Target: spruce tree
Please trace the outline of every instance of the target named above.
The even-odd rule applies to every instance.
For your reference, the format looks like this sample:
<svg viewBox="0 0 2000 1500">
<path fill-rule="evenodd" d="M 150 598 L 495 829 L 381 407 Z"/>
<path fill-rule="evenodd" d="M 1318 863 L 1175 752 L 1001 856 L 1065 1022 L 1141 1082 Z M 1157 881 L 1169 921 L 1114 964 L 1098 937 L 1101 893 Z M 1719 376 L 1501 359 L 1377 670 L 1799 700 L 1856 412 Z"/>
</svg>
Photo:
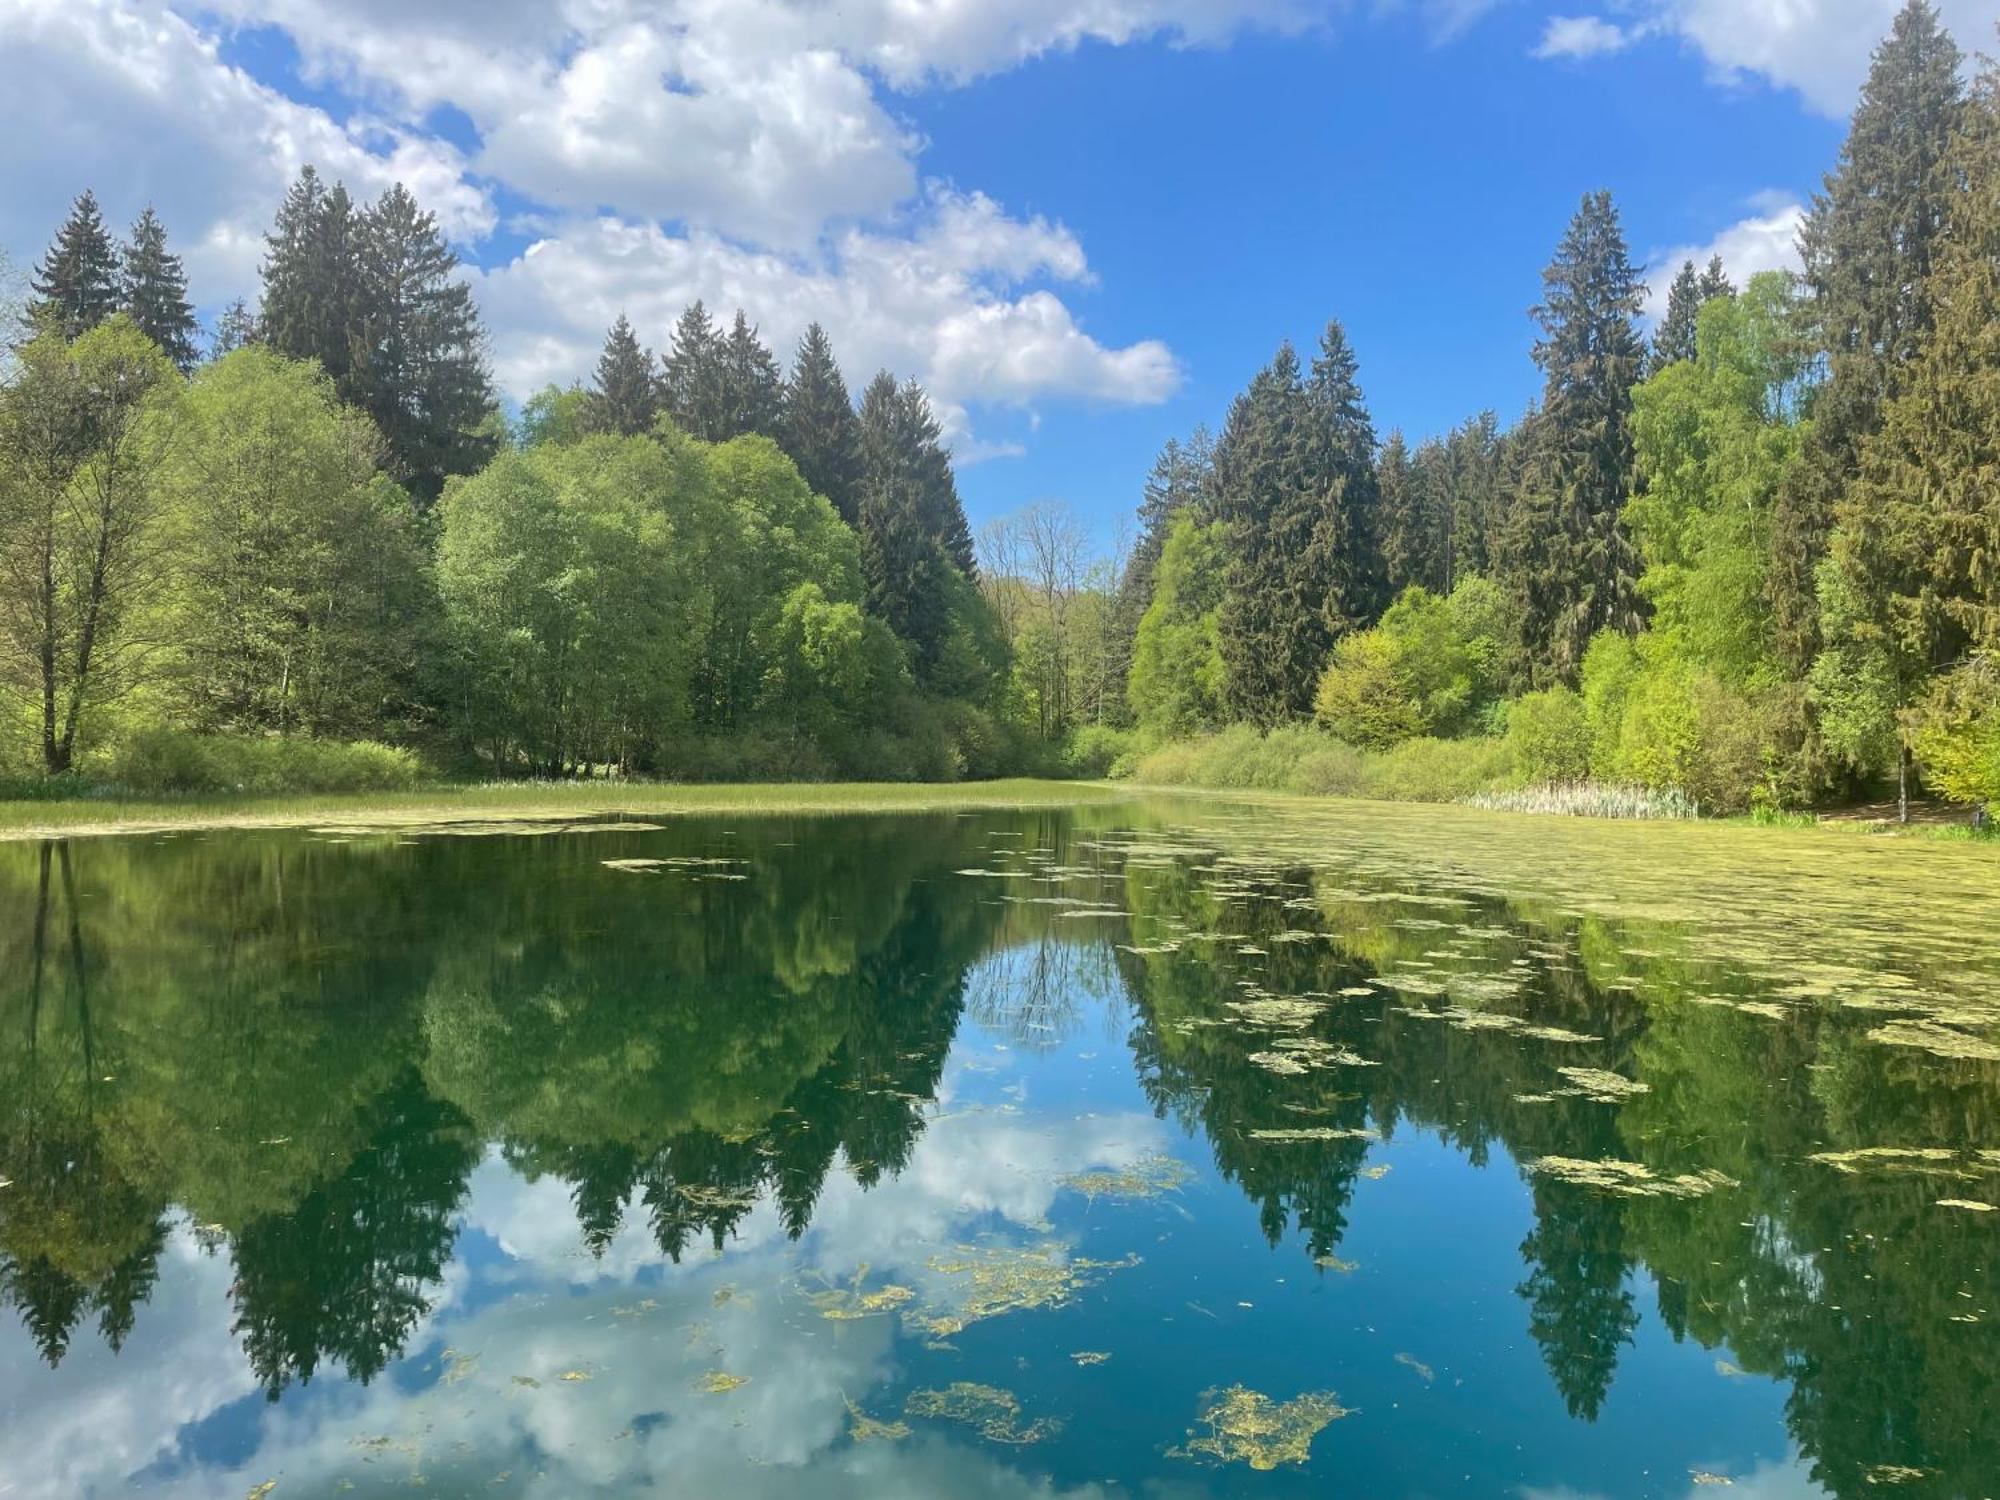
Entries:
<svg viewBox="0 0 2000 1500">
<path fill-rule="evenodd" d="M 1780 659 L 1796 675 L 1805 672 L 1820 644 L 1816 573 L 1838 508 L 1854 478 L 1859 448 L 1879 424 L 1882 405 L 1893 398 L 1932 321 L 1930 274 L 1955 187 L 1946 158 L 1964 98 L 1959 76 L 1960 53 L 1926 0 L 1909 0 L 1878 47 L 1836 169 L 1816 197 L 1799 239 L 1818 348 L 1828 361 L 1828 380 L 1812 399 L 1813 424 L 1801 455 L 1780 487 L 1773 510 L 1769 592 Z"/>
<path fill-rule="evenodd" d="M 723 348 L 723 438 L 755 434 L 776 438 L 780 432 L 783 382 L 778 362 L 764 344 L 742 310 L 738 309 Z"/>
<path fill-rule="evenodd" d="M 1517 671 L 1534 683 L 1575 682 L 1588 641 L 1602 628 L 1636 629 L 1644 617 L 1636 580 L 1640 562 L 1619 521 L 1632 479 L 1631 392 L 1642 371 L 1645 348 L 1635 325 L 1643 293 L 1608 192 L 1586 196 L 1544 276 L 1544 299 L 1533 311 L 1541 333 L 1533 354 L 1545 380 L 1540 410 L 1532 426 L 1518 494 L 1510 505 L 1503 556 L 1503 587 L 1511 597 L 1519 629 Z"/>
<path fill-rule="evenodd" d="M 1318 496 L 1311 550 L 1302 561 L 1299 587 L 1308 598 L 1317 591 L 1329 641 L 1369 626 L 1389 602 L 1383 557 L 1383 521 L 1376 467 L 1376 437 L 1358 380 L 1358 362 L 1338 321 L 1329 322 L 1305 388 L 1311 423 L 1306 463 Z M 1313 667 L 1314 687 L 1323 664 Z"/>
<path fill-rule="evenodd" d="M 209 358 L 219 359 L 239 348 L 260 341 L 260 333 L 255 316 L 244 299 L 239 297 L 230 303 L 218 318 L 210 343 Z"/>
<path fill-rule="evenodd" d="M 192 369 L 198 358 L 195 342 L 196 320 L 187 297 L 187 282 L 181 259 L 167 250 L 165 229 L 149 205 L 135 223 L 121 261 L 121 306 L 182 372 Z"/>
<path fill-rule="evenodd" d="M 968 579 L 977 578 L 975 550 L 948 454 L 943 446 L 941 430 L 923 388 L 913 379 L 904 382 L 899 393 L 898 433 L 920 487 L 922 521 L 925 529 L 949 562 Z"/>
<path fill-rule="evenodd" d="M 267 240 L 258 323 L 263 341 L 288 358 L 317 360 L 345 399 L 353 401 L 357 394 L 353 379 L 356 326 L 361 313 L 360 227 L 343 185 L 327 188 L 309 164 L 286 194 Z"/>
<path fill-rule="evenodd" d="M 728 431 L 726 347 L 701 301 L 697 300 L 684 310 L 670 337 L 669 347 L 662 360 L 662 395 L 667 412 L 684 432 L 707 441 L 722 441 L 733 434 Z"/>
<path fill-rule="evenodd" d="M 88 189 L 75 199 L 72 209 L 30 279 L 32 296 L 23 318 L 30 336 L 51 328 L 71 343 L 112 316 L 119 308 L 120 294 L 118 257 L 93 193 Z"/>
<path fill-rule="evenodd" d="M 1700 279 L 1698 287 L 1699 299 L 1698 305 L 1703 305 L 1717 297 L 1736 294 L 1736 287 L 1728 276 L 1720 254 L 1712 256 Z"/>
<path fill-rule="evenodd" d="M 627 318 L 622 312 L 609 330 L 597 364 L 587 410 L 591 430 L 629 437 L 650 432 L 660 408 L 659 386 L 654 373 L 652 354 L 641 346 Z"/>
<path fill-rule="evenodd" d="M 1401 430 L 1392 432 L 1382 447 L 1377 464 L 1377 484 L 1383 515 L 1383 551 L 1389 589 L 1394 596 L 1413 584 L 1429 585 L 1428 550 L 1430 539 L 1418 499 L 1413 459 Z"/>
<path fill-rule="evenodd" d="M 473 472 L 491 455 L 493 444 L 488 432 L 495 402 L 484 356 L 485 338 L 469 286 L 457 276 L 458 259 L 445 243 L 434 219 L 401 184 L 394 185 L 369 210 L 360 225 L 356 306 L 359 313 L 348 334 L 354 354 L 350 397 L 375 419 L 405 483 L 421 506 L 435 500 L 448 476 Z"/>
<path fill-rule="evenodd" d="M 1656 373 L 1674 363 L 1695 360 L 1697 352 L 1696 334 L 1699 310 L 1711 299 L 1734 292 L 1719 256 L 1714 256 L 1705 271 L 1698 272 L 1692 259 L 1685 261 L 1670 288 L 1666 309 L 1654 339 L 1648 374 Z"/>
<path fill-rule="evenodd" d="M 1231 406 L 1216 452 L 1216 510 L 1227 536 L 1224 590 L 1217 621 L 1218 649 L 1225 671 L 1225 705 L 1233 717 L 1269 727 L 1306 713 L 1329 649 L 1323 581 L 1309 578 L 1300 563 L 1313 553 L 1321 500 L 1311 465 L 1314 420 L 1297 355 L 1288 341 Z"/>
<path fill-rule="evenodd" d="M 1466 576 L 1487 574 L 1490 570 L 1492 533 L 1501 512 L 1500 498 L 1506 439 L 1501 435 L 1495 413 L 1487 411 L 1459 426 L 1446 440 L 1449 495 L 1442 521 L 1447 536 L 1443 582 L 1447 592 Z"/>
<path fill-rule="evenodd" d="M 1417 546 L 1411 550 L 1411 560 L 1416 566 L 1410 577 L 1398 583 L 1392 576 L 1392 595 L 1413 582 L 1435 593 L 1448 594 L 1453 585 L 1451 548 L 1455 478 L 1451 452 L 1445 440 L 1433 438 L 1421 443 L 1410 460 L 1408 469 L 1409 505 L 1415 519 Z M 1388 507 L 1385 493 L 1385 514 Z"/>
<path fill-rule="evenodd" d="M 826 498 L 850 525 L 857 524 L 862 463 L 859 422 L 825 330 L 816 321 L 808 328 L 796 352 L 792 373 L 782 392 L 780 441 L 811 489 Z"/>
<path fill-rule="evenodd" d="M 907 427 L 910 409 L 894 376 L 883 370 L 865 388 L 858 417 L 863 471 L 858 506 L 867 606 L 912 648 L 920 676 L 929 674 L 939 660 L 949 621 L 947 558 L 927 522 L 927 485 L 914 436 Z"/>
<path fill-rule="evenodd" d="M 1153 600 L 1158 569 L 1172 525 L 1184 512 L 1206 517 L 1213 506 L 1213 442 L 1205 427 L 1198 426 L 1186 442 L 1168 438 L 1144 484 L 1138 513 L 1139 533 L 1117 583 L 1113 606 L 1113 635 L 1107 675 L 1122 684 L 1129 676 L 1139 623 Z"/>
</svg>

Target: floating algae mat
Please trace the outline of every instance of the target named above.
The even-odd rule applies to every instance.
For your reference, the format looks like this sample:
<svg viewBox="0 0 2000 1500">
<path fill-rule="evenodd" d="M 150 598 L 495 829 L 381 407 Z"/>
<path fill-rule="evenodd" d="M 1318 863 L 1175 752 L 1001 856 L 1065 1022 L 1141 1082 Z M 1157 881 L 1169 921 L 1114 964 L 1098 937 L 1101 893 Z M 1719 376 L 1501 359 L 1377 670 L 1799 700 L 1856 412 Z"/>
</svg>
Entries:
<svg viewBox="0 0 2000 1500">
<path fill-rule="evenodd" d="M 367 826 L 0 844 L 0 1496 L 15 1500 L 722 1495 L 734 1500 L 932 1496 L 1585 1497 L 1999 1495 L 2000 867 L 1991 847 L 1715 825 L 1602 825 L 1431 807 L 1139 797 L 1087 806 L 870 816 L 379 818 Z"/>
</svg>

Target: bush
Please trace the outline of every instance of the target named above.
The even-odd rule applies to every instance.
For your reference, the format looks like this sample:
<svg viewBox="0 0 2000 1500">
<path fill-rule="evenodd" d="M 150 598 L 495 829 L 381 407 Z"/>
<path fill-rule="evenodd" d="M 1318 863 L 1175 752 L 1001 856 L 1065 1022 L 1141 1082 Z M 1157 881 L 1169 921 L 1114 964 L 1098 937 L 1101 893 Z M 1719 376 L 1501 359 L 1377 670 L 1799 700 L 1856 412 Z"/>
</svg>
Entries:
<svg viewBox="0 0 2000 1500">
<path fill-rule="evenodd" d="M 1237 726 L 1196 740 L 1176 742 L 1138 756 L 1133 772 L 1142 782 L 1233 790 L 1265 790 L 1307 795 L 1436 801 L 1456 800 L 1504 779 L 1511 761 L 1504 742 L 1492 738 L 1410 740 L 1387 751 L 1369 753 L 1310 726 L 1285 726 L 1263 734 L 1248 726 Z"/>
<path fill-rule="evenodd" d="M 1571 689 L 1558 687 L 1525 695 L 1508 707 L 1506 743 L 1518 774 L 1530 784 L 1556 784 L 1584 781 L 1589 775 L 1591 736 L 1584 698 Z"/>
<path fill-rule="evenodd" d="M 1061 758 L 1064 771 L 1069 775 L 1087 778 L 1103 778 L 1113 773 L 1113 768 L 1128 757 L 1138 744 L 1136 732 L 1103 725 L 1085 725 L 1074 732 L 1062 750 Z"/>
<path fill-rule="evenodd" d="M 1955 801 L 1983 805 L 1994 815 L 2000 815 L 2000 662 L 1983 655 L 1937 681 L 1915 716 L 1915 752 L 1924 776 L 1934 788 Z"/>
<path fill-rule="evenodd" d="M 1408 741 L 1381 755 L 1370 759 L 1366 767 L 1364 795 L 1387 800 L 1448 802 L 1461 800 L 1506 779 L 1514 762 L 1505 741 L 1491 738 L 1445 739 L 1425 738 Z"/>
<path fill-rule="evenodd" d="M 131 735 L 113 750 L 106 768 L 110 779 L 127 791 L 139 794 L 240 794 L 259 795 L 373 792 L 408 789 L 424 779 L 424 766 L 412 751 L 373 742 L 343 742 L 269 737 L 206 735 L 156 728 Z"/>
</svg>

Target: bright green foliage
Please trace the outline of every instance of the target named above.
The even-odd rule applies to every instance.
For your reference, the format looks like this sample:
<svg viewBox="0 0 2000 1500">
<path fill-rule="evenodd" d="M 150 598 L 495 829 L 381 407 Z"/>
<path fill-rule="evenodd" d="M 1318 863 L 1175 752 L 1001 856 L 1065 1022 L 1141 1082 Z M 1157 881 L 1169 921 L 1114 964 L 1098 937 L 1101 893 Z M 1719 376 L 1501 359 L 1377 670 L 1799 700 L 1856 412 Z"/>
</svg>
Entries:
<svg viewBox="0 0 2000 1500">
<path fill-rule="evenodd" d="M 471 745 L 495 762 L 554 774 L 587 764 L 633 764 L 687 717 L 687 684 L 697 662 L 705 584 L 683 542 L 711 525 L 712 500 L 686 494 L 672 456 L 648 438 L 599 438 L 502 455 L 478 475 L 453 487 L 444 501 L 437 579 L 457 651 L 453 711 Z"/>
<path fill-rule="evenodd" d="M 1580 783 L 1590 775 L 1591 741 L 1584 699 L 1575 690 L 1561 686 L 1526 694 L 1508 706 L 1506 742 L 1522 780 L 1535 785 Z"/>
<path fill-rule="evenodd" d="M 425 543 L 405 492 L 378 472 L 382 441 L 367 417 L 338 402 L 330 381 L 316 369 L 253 345 L 201 368 L 181 406 L 182 438 L 157 478 L 167 502 L 166 538 L 174 563 L 161 632 L 172 648 L 160 665 L 166 708 L 174 719 L 201 729 L 360 738 L 410 718 L 430 640 L 431 602 Z"/>
<path fill-rule="evenodd" d="M 523 403 L 515 435 L 520 446 L 530 448 L 545 444 L 566 444 L 578 441 L 596 431 L 595 392 L 578 385 L 564 388 L 551 383 Z"/>
<path fill-rule="evenodd" d="M 1981 654 L 1935 682 L 1916 715 L 1915 752 L 1928 782 L 1945 795 L 1957 801 L 1984 805 L 1992 816 L 2000 816 L 2000 668 L 1991 656 Z"/>
<path fill-rule="evenodd" d="M 1136 633 L 1128 696 L 1134 715 L 1145 729 L 1164 735 L 1182 735 L 1214 727 L 1224 722 L 1223 681 L 1225 673 L 1218 642 L 1226 541 L 1221 523 L 1200 521 L 1195 513 L 1184 511 L 1169 525 L 1151 599 Z"/>
<path fill-rule="evenodd" d="M 1198 427 L 1186 442 L 1170 438 L 1157 458 L 1143 488 L 1139 512 L 1139 533 L 1117 584 L 1110 651 L 1105 668 L 1108 677 L 1120 683 L 1129 683 L 1140 624 L 1154 596 L 1156 575 L 1172 524 L 1185 511 L 1206 518 L 1212 513 L 1214 476 L 1213 443 L 1205 427 Z M 1138 709 L 1127 701 L 1127 712 L 1136 718 Z"/>
<path fill-rule="evenodd" d="M 1812 343 L 1827 359 L 1831 378 L 1814 400 L 1812 436 L 1781 487 L 1775 509 L 1770 594 L 1781 658 L 1789 671 L 1802 676 L 1821 644 L 1817 571 L 1858 461 L 1858 449 L 1879 424 L 1883 402 L 1895 396 L 1932 320 L 1931 270 L 1956 186 L 1947 157 L 1962 105 L 1961 55 L 1927 0 L 1909 0 L 1875 54 L 1836 171 L 1827 178 L 1800 237 L 1817 334 Z"/>
<path fill-rule="evenodd" d="M 824 497 L 850 526 L 857 524 L 862 465 L 860 426 L 826 332 L 818 323 L 812 323 L 803 336 L 782 394 L 780 441 L 813 492 Z"/>
<path fill-rule="evenodd" d="M 150 206 L 133 226 L 130 240 L 122 252 L 120 270 L 120 305 L 181 371 L 189 370 L 198 359 L 194 339 L 197 324 L 187 296 L 187 282 L 181 259 L 167 250 L 165 229 Z"/>
<path fill-rule="evenodd" d="M 1766 795 L 1772 734 L 1763 698 L 1725 683 L 1715 672 L 1674 652 L 1667 637 L 1650 632 L 1635 639 L 1607 631 L 1590 645 L 1581 679 L 1592 775 L 1600 781 L 1684 793 L 1709 812 L 1739 811 Z"/>
<path fill-rule="evenodd" d="M 151 637 L 142 624 L 164 583 L 168 561 L 161 544 L 162 466 L 178 440 L 179 378 L 162 352 L 128 317 L 116 315 L 69 344 L 53 328 L 21 348 L 16 376 L 0 394 L 0 688 L 11 712 L 26 712 L 43 767 L 52 775 L 70 771 L 82 736 L 143 680 Z"/>
<path fill-rule="evenodd" d="M 758 707 L 770 719 L 791 725 L 810 738 L 825 741 L 869 727 L 908 685 L 901 650 L 883 623 L 866 615 L 855 602 L 830 600 L 818 582 L 802 582 L 785 597 L 774 620 L 764 630 L 760 643 L 765 668 Z"/>
<path fill-rule="evenodd" d="M 22 321 L 31 336 L 47 329 L 72 342 L 108 319 L 121 305 L 117 255 L 93 193 L 87 190 L 75 200 L 71 212 L 31 277 L 32 297 Z"/>
<path fill-rule="evenodd" d="M 1416 736 L 1449 735 L 1465 729 L 1496 688 L 1499 645 L 1493 633 L 1500 625 L 1500 604 L 1495 590 L 1484 579 L 1470 578 L 1448 601 L 1417 587 L 1406 590 L 1374 628 L 1345 637 L 1336 648 L 1315 697 L 1318 720 L 1343 739 L 1365 748 L 1379 749 Z"/>
<path fill-rule="evenodd" d="M 1754 279 L 1741 295 L 1712 297 L 1701 307 L 1697 354 L 1668 364 L 1633 392 L 1632 430 L 1641 488 L 1625 510 L 1625 522 L 1645 564 L 1639 588 L 1655 609 L 1651 630 L 1670 639 L 1674 650 L 1705 664 L 1726 680 L 1744 685 L 1769 674 L 1774 653 L 1765 594 L 1771 506 L 1787 467 L 1798 450 L 1796 316 L 1787 277 L 1769 272 Z"/>
<path fill-rule="evenodd" d="M 651 431 L 661 408 L 652 354 L 642 347 L 627 318 L 621 313 L 609 331 L 597 364 L 587 413 L 591 430 L 618 436 L 637 436 Z"/>
<path fill-rule="evenodd" d="M 1534 312 L 1541 334 L 1534 356 L 1546 379 L 1540 410 L 1529 426 L 1523 474 L 1496 551 L 1495 575 L 1509 599 L 1517 627 L 1515 674 L 1538 684 L 1574 681 L 1588 642 L 1602 629 L 1636 630 L 1641 620 L 1636 558 L 1620 520 L 1632 476 L 1631 389 L 1640 376 L 1644 348 L 1635 325 L 1643 290 L 1608 192 L 1587 194 L 1544 276 L 1544 299 Z"/>
</svg>

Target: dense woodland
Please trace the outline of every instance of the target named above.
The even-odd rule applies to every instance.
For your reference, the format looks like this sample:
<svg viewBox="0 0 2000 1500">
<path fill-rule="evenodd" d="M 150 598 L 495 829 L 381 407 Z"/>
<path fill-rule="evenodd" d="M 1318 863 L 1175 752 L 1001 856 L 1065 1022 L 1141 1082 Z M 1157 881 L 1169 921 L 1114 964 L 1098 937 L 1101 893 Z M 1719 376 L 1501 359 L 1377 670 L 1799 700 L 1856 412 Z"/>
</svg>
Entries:
<svg viewBox="0 0 2000 1500">
<path fill-rule="evenodd" d="M 1118 765 L 1149 777 L 1451 798 L 1511 786 L 1593 782 L 1670 792 L 1716 810 L 1794 807 L 1892 789 L 2000 804 L 2000 71 L 1966 82 L 1966 60 L 1924 0 L 1911 0 L 1877 51 L 1844 147 L 1802 231 L 1803 272 L 1732 281 L 1725 265 L 1684 266 L 1649 337 L 1642 284 L 1609 193 L 1588 193 L 1558 244 L 1533 311 L 1542 397 L 1509 427 L 1490 411 L 1419 442 L 1375 431 L 1347 335 L 1332 321 L 1306 358 L 1284 343 L 1219 425 L 1168 444 L 1146 482 L 1133 545 L 1102 559 L 1075 515 L 1044 504 L 970 535 L 938 424 L 920 387 L 881 372 L 853 400 L 825 331 L 813 326 L 784 368 L 742 311 L 725 324 L 690 306 L 654 354 L 621 316 L 587 385 L 548 389 L 502 420 L 471 295 L 431 217 L 400 187 L 363 206 L 306 169 L 275 215 L 257 307 L 231 307 L 201 354 L 184 274 L 150 209 L 118 245 L 86 192 L 35 270 L 0 403 L 0 685 L 9 695 L 0 756 L 19 769 L 163 786 L 458 769 L 504 774 L 941 777 Z"/>
</svg>

